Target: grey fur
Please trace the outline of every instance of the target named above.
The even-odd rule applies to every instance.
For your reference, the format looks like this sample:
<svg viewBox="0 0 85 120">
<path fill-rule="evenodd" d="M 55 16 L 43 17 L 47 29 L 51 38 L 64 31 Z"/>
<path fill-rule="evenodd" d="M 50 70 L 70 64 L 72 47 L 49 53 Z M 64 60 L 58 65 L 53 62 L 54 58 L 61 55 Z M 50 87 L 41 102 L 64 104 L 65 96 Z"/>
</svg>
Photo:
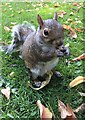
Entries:
<svg viewBox="0 0 85 120">
<path fill-rule="evenodd" d="M 38 14 L 37 18 L 39 25 L 38 30 L 30 34 L 26 39 L 22 47 L 22 55 L 26 65 L 26 67 L 30 69 L 32 76 L 33 79 L 37 79 L 38 76 L 43 76 L 48 72 L 52 70 L 57 64 L 59 60 L 59 57 L 64 56 L 67 54 L 69 54 L 69 52 L 65 46 L 64 45 L 64 37 L 63 28 L 61 24 L 57 21 L 54 19 L 42 20 L 42 19 Z M 54 15 L 56 19 L 58 18 L 56 17 L 58 16 Z"/>
<path fill-rule="evenodd" d="M 24 21 L 23 24 L 19 24 L 14 26 L 12 29 L 12 36 L 11 34 L 12 38 L 12 41 L 10 45 L 9 45 L 6 53 L 11 53 L 17 49 L 18 47 L 19 51 L 22 46 L 28 35 L 32 33 L 30 32 L 32 32 L 36 31 L 35 27 L 27 22 L 28 21 Z"/>
</svg>

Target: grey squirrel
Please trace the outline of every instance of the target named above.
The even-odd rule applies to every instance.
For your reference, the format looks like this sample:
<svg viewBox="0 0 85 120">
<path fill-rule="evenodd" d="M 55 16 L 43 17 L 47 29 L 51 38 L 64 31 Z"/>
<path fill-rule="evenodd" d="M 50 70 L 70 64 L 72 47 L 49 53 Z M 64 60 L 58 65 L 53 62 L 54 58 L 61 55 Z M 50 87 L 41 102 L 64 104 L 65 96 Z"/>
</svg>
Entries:
<svg viewBox="0 0 85 120">
<path fill-rule="evenodd" d="M 53 19 L 51 19 L 43 20 L 40 15 L 37 15 L 37 19 L 39 26 L 37 30 L 35 30 L 31 25 L 30 27 L 25 25 L 16 25 L 13 29 L 13 35 L 12 33 L 13 39 L 12 44 L 9 46 L 7 51 L 8 53 L 12 51 L 16 48 L 21 46 L 21 50 L 20 48 L 21 54 L 25 62 L 26 67 L 29 69 L 31 75 L 31 79 L 34 80 L 39 79 L 37 78 L 43 77 L 56 66 L 59 60 L 59 57 L 62 57 L 69 54 L 69 50 L 64 45 L 64 29 L 62 25 L 57 21 L 57 14 L 55 11 Z"/>
</svg>

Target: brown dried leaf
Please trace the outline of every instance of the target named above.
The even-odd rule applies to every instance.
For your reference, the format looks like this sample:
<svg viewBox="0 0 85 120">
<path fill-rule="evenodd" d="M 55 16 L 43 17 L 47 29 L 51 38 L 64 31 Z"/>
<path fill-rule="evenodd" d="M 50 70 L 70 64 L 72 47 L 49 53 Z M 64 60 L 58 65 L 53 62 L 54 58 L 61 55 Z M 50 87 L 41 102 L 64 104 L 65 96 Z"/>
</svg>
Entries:
<svg viewBox="0 0 85 120">
<path fill-rule="evenodd" d="M 70 36 L 73 38 L 77 38 L 77 35 L 75 31 L 73 32 L 74 31 L 70 32 Z"/>
<path fill-rule="evenodd" d="M 70 30 L 70 26 L 67 25 L 63 25 L 63 28 L 67 30 Z"/>
<path fill-rule="evenodd" d="M 43 105 L 42 104 L 40 100 L 38 100 L 37 103 L 37 105 L 40 110 L 40 117 L 42 120 L 46 120 L 44 119 L 47 118 L 47 120 L 52 120 L 52 114 L 48 108 L 47 108 Z"/>
<path fill-rule="evenodd" d="M 62 101 L 58 100 L 58 108 L 61 114 L 61 118 L 67 120 L 77 120 L 77 119 L 71 107 L 67 104 L 67 107 Z"/>
<path fill-rule="evenodd" d="M 4 30 L 7 32 L 11 31 L 10 30 L 10 28 L 6 26 L 4 26 Z"/>
<path fill-rule="evenodd" d="M 6 89 L 2 89 L 1 92 L 4 96 L 5 94 L 5 96 L 7 99 L 8 101 L 10 98 L 10 88 L 8 86 Z"/>
<path fill-rule="evenodd" d="M 77 57 L 70 61 L 71 62 L 77 61 L 80 60 L 85 59 L 85 53 L 83 53 L 83 54 Z"/>
<path fill-rule="evenodd" d="M 72 87 L 73 87 L 83 82 L 85 82 L 85 77 L 81 76 L 76 77 L 72 82 L 70 82 L 69 86 Z"/>
<path fill-rule="evenodd" d="M 67 12 L 63 11 L 59 13 L 58 12 L 58 16 L 62 18 L 63 18 L 66 13 Z"/>
<path fill-rule="evenodd" d="M 82 32 L 84 31 L 79 28 L 76 28 L 76 31 L 81 32 Z"/>
<path fill-rule="evenodd" d="M 67 30 L 70 30 L 70 36 L 73 38 L 77 38 L 77 35 L 73 28 L 71 28 L 71 27 L 67 25 L 63 25 L 63 28 Z"/>
<path fill-rule="evenodd" d="M 80 6 L 78 2 L 74 2 L 73 5 L 76 6 Z"/>
<path fill-rule="evenodd" d="M 74 112 L 71 107 L 71 105 L 70 107 L 67 103 L 67 110 L 69 113 L 70 115 L 71 113 L 71 116 L 67 116 L 66 120 L 77 120 L 77 118 L 74 113 Z"/>
<path fill-rule="evenodd" d="M 58 100 L 58 107 L 59 111 L 61 114 L 61 118 L 64 119 L 68 116 L 72 115 L 68 113 L 66 106 L 62 101 Z"/>
</svg>

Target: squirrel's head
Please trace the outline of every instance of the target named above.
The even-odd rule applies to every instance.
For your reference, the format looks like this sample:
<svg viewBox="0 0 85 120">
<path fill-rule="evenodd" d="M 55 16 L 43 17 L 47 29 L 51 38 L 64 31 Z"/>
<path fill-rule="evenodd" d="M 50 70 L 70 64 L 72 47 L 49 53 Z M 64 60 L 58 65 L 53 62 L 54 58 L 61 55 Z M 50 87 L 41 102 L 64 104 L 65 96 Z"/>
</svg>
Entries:
<svg viewBox="0 0 85 120">
<path fill-rule="evenodd" d="M 38 33 L 39 35 L 45 43 L 51 44 L 55 46 L 57 48 L 59 48 L 62 44 L 63 46 L 64 35 L 64 31 L 63 27 L 57 20 L 57 14 L 55 11 L 53 19 L 51 19 L 43 20 L 40 15 L 37 16 L 38 24 L 39 24 Z"/>
</svg>

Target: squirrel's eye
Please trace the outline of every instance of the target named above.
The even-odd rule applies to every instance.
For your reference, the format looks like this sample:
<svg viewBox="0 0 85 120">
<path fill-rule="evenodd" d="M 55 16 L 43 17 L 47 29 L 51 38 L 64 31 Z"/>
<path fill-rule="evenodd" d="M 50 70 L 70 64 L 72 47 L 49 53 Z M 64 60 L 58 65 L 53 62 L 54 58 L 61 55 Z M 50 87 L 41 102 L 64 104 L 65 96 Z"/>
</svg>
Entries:
<svg viewBox="0 0 85 120">
<path fill-rule="evenodd" d="M 44 35 L 47 36 L 48 36 L 48 30 L 44 30 Z"/>
<path fill-rule="evenodd" d="M 43 34 L 46 38 L 47 37 L 49 33 L 48 30 L 49 29 L 44 29 Z"/>
</svg>

